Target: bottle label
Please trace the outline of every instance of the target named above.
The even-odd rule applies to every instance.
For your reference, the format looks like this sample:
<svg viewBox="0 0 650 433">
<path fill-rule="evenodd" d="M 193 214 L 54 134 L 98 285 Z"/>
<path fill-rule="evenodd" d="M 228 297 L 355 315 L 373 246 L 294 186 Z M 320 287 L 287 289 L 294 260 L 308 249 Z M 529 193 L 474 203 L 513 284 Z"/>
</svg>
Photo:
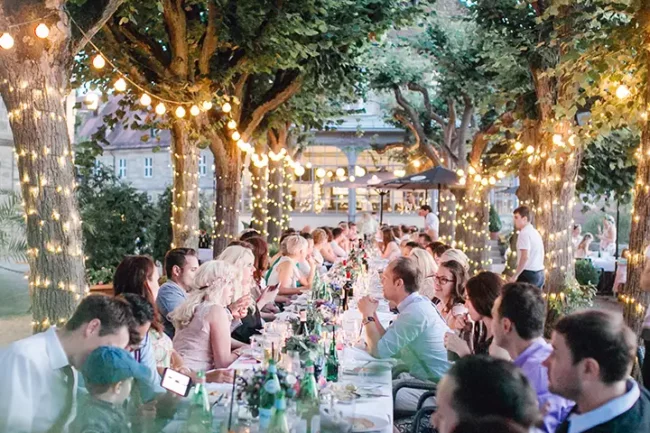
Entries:
<svg viewBox="0 0 650 433">
<path fill-rule="evenodd" d="M 274 394 L 280 391 L 280 386 L 278 381 L 272 380 L 268 380 L 264 385 L 264 390 L 270 394 Z"/>
<path fill-rule="evenodd" d="M 306 322 L 307 318 L 307 312 L 306 310 L 302 310 L 301 312 L 300 310 L 300 321 L 302 322 Z"/>
<path fill-rule="evenodd" d="M 273 408 L 259 408 L 259 421 L 260 429 L 263 431 L 267 429 L 270 423 L 272 416 L 273 412 Z"/>
</svg>

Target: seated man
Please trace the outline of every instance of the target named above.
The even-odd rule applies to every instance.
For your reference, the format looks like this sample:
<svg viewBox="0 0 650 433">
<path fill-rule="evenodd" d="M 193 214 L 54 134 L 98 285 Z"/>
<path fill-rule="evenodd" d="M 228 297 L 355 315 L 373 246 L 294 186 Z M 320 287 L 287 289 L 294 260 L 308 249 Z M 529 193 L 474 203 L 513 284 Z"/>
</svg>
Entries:
<svg viewBox="0 0 650 433">
<path fill-rule="evenodd" d="M 403 257 L 391 261 L 382 274 L 383 294 L 387 300 L 397 305 L 399 315 L 386 330 L 381 325 L 376 314 L 378 301 L 366 296 L 359 300 L 358 307 L 363 317 L 363 325 L 366 331 L 369 352 L 374 356 L 381 358 L 398 357 L 409 369 L 409 373 L 400 379 L 410 379 L 414 378 L 424 381 L 438 381 L 446 372 L 450 365 L 447 358 L 447 352 L 444 346 L 444 334 L 450 330 L 445 322 L 429 299 L 417 294 L 423 279 L 413 260 Z M 412 389 L 403 389 L 398 393 L 395 410 L 412 411 L 416 409 L 418 398 L 425 391 Z"/>
<path fill-rule="evenodd" d="M 630 376 L 636 355 L 637 343 L 636 335 L 625 323 L 621 315 L 599 310 L 589 310 L 563 317 L 557 324 L 552 336 L 553 351 L 545 362 L 548 369 L 549 390 L 577 402 L 575 408 L 557 429 L 557 433 L 640 432 L 650 432 L 650 391 L 641 387 Z"/>
<path fill-rule="evenodd" d="M 15 342 L 0 351 L 0 432 L 25 433 L 38 433 L 66 431 L 66 427 L 74 417 L 78 382 L 77 372 L 91 352 L 101 346 L 112 346 L 123 348 L 138 342 L 130 341 L 130 331 L 136 333 L 132 326 L 133 318 L 129 304 L 125 300 L 101 295 L 90 295 L 83 299 L 72 316 L 63 328 L 51 327 L 46 331 Z"/>
<path fill-rule="evenodd" d="M 452 433 L 460 422 L 470 422 L 496 416 L 513 422 L 525 428 L 529 429 L 541 419 L 535 393 L 523 372 L 507 361 L 480 355 L 463 357 L 455 363 L 439 384 L 437 395 L 437 409 L 431 418 L 431 424 L 440 433 Z"/>
<path fill-rule="evenodd" d="M 493 306 L 492 313 L 493 321 L 492 325 L 495 344 L 508 352 L 515 365 L 523 370 L 536 392 L 540 409 L 545 413 L 542 430 L 548 433 L 554 433 L 558 425 L 566 416 L 574 403 L 550 392 L 548 388 L 547 370 L 543 363 L 552 351 L 552 346 L 543 339 L 543 333 L 546 314 L 545 302 L 540 289 L 528 283 L 507 283 L 502 289 L 501 294 L 496 300 Z"/>
</svg>

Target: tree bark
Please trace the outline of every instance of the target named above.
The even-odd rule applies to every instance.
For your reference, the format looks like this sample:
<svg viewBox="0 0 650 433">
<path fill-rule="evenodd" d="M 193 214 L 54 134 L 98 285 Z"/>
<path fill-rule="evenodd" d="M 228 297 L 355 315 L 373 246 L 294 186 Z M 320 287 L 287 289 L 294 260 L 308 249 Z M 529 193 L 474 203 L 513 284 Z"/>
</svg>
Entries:
<svg viewBox="0 0 650 433">
<path fill-rule="evenodd" d="M 284 194 L 284 159 L 276 160 L 270 159 L 269 164 L 268 204 L 268 243 L 278 244 L 284 227 L 283 222 Z M 273 153 L 279 154 L 286 144 L 281 142 L 282 135 L 271 129 L 267 134 L 269 147 Z"/>
<path fill-rule="evenodd" d="M 650 154 L 650 121 L 646 120 L 643 128 L 640 146 L 638 153 L 643 156 L 637 159 L 637 170 L 634 190 L 633 215 L 630 233 L 627 282 L 624 286 L 623 292 L 624 310 L 624 316 L 627 323 L 638 336 L 641 331 L 645 310 L 650 301 L 650 295 L 646 292 L 642 291 L 640 285 L 640 279 L 643 269 L 645 260 L 645 250 L 648 246 L 647 242 L 650 237 L 650 201 L 648 197 L 650 190 L 650 159 L 644 156 Z M 645 45 L 650 48 L 650 4 L 643 2 L 643 6 L 639 13 L 639 21 L 644 32 Z M 650 78 L 646 78 L 644 93 L 646 107 L 650 102 Z M 646 49 L 645 56 L 646 69 L 650 71 L 650 54 Z"/>
<path fill-rule="evenodd" d="M 199 156 L 196 146 L 189 140 L 189 126 L 186 120 L 176 119 L 171 123 L 172 151 L 171 157 L 173 174 L 172 197 L 172 215 L 171 220 L 173 236 L 171 248 L 184 247 L 198 249 L 199 221 L 198 160 Z"/>
<path fill-rule="evenodd" d="M 471 176 L 468 176 L 465 190 L 459 190 L 458 203 L 458 214 L 456 228 L 456 236 L 457 248 L 463 250 L 469 259 L 470 269 L 470 274 L 489 268 L 488 257 L 488 240 L 489 200 L 488 196 L 489 190 L 484 187 Z"/>
<path fill-rule="evenodd" d="M 449 245 L 450 245 L 456 240 L 456 225 L 458 197 L 456 195 L 459 191 L 453 191 L 446 189 L 441 189 L 439 192 L 438 218 L 439 216 L 439 240 Z"/>
<path fill-rule="evenodd" d="M 267 182 L 267 166 L 257 167 L 252 160 L 250 164 L 251 177 L 252 199 L 253 208 L 252 212 L 251 223 L 252 228 L 258 231 L 265 237 L 267 236 L 268 195 Z M 255 147 L 257 155 L 265 154 L 266 146 L 259 139 Z"/>
</svg>

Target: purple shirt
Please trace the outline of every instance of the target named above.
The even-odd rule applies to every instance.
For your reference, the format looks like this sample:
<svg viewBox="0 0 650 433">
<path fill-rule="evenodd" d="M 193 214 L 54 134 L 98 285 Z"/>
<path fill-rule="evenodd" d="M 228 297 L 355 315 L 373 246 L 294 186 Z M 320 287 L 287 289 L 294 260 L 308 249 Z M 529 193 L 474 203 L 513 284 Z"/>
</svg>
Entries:
<svg viewBox="0 0 650 433">
<path fill-rule="evenodd" d="M 552 346 L 541 337 L 533 340 L 531 345 L 514 360 L 514 364 L 522 370 L 530 382 L 536 393 L 540 409 L 545 415 L 543 419 L 543 426 L 542 430 L 548 433 L 554 433 L 559 425 L 568 415 L 575 403 L 555 394 L 550 393 L 548 389 L 548 377 L 547 368 L 542 365 L 552 351 Z"/>
</svg>

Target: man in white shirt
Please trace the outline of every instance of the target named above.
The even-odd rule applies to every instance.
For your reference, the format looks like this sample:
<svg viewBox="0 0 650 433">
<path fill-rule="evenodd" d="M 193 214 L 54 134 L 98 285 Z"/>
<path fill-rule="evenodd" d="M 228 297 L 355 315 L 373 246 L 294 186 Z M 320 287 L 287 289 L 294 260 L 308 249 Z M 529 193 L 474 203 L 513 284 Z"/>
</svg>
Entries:
<svg viewBox="0 0 650 433">
<path fill-rule="evenodd" d="M 399 376 L 401 380 L 417 379 L 423 381 L 438 381 L 446 372 L 450 366 L 444 344 L 444 337 L 449 328 L 431 301 L 417 293 L 422 283 L 422 274 L 418 269 L 415 261 L 405 257 L 401 257 L 390 262 L 382 274 L 382 282 L 384 298 L 398 306 L 399 315 L 386 330 L 381 325 L 376 314 L 378 302 L 367 295 L 358 301 L 358 307 L 363 317 L 363 325 L 366 331 L 368 350 L 373 356 L 380 358 L 399 358 L 409 369 L 409 374 Z M 410 389 L 399 390 L 395 406 L 397 411 L 415 410 L 420 396 L 425 391 Z"/>
<path fill-rule="evenodd" d="M 526 282 L 542 288 L 545 282 L 544 271 L 544 245 L 540 234 L 531 224 L 530 212 L 529 208 L 525 206 L 521 206 L 514 210 L 514 222 L 515 228 L 519 231 L 517 240 L 518 262 L 515 273 L 509 278 L 509 282 Z"/>
<path fill-rule="evenodd" d="M 424 230 L 431 238 L 433 243 L 438 240 L 439 226 L 439 220 L 437 216 L 429 205 L 422 205 L 418 213 L 420 216 L 425 218 L 425 225 Z"/>
<path fill-rule="evenodd" d="M 552 335 L 553 350 L 544 363 L 548 370 L 549 389 L 553 392 L 575 401 L 577 405 L 557 429 L 555 433 L 650 432 L 650 391 L 641 388 L 630 375 L 636 356 L 637 347 L 635 334 L 625 323 L 622 315 L 603 310 L 587 310 L 563 317 L 556 325 Z"/>
<path fill-rule="evenodd" d="M 83 299 L 64 328 L 51 327 L 46 331 L 15 342 L 0 351 L 0 432 L 25 433 L 65 432 L 74 417 L 77 387 L 77 369 L 81 368 L 87 356 L 95 349 L 101 346 L 113 346 L 123 348 L 138 342 L 130 340 L 130 335 L 137 335 L 133 325 L 134 321 L 130 306 L 125 300 L 101 295 L 92 295 Z"/>
</svg>

